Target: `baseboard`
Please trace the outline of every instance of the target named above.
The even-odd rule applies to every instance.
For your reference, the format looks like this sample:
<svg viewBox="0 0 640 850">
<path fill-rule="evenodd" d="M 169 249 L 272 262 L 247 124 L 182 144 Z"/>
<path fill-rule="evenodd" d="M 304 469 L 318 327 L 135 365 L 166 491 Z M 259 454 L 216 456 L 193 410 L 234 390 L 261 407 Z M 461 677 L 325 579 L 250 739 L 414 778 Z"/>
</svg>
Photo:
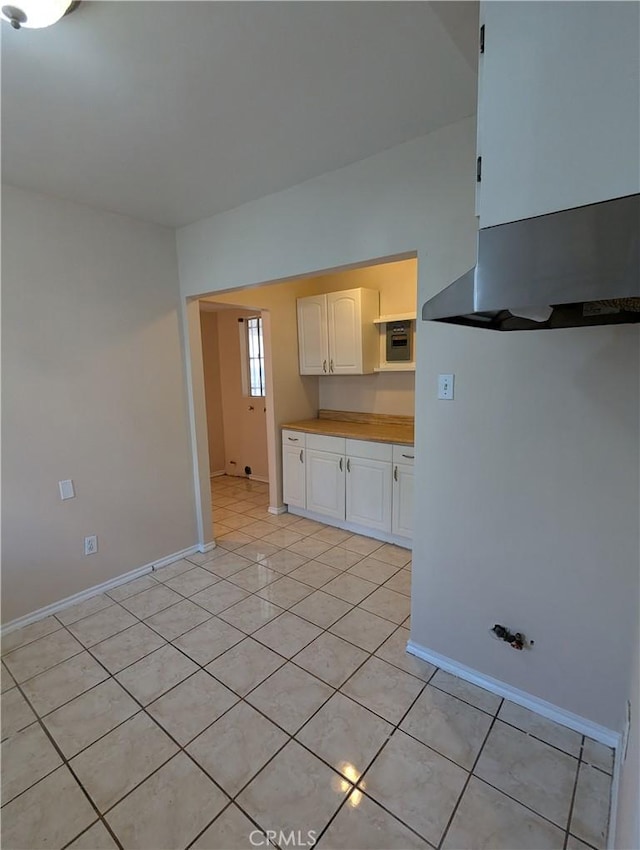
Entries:
<svg viewBox="0 0 640 850">
<path fill-rule="evenodd" d="M 298 507 L 289 505 L 287 510 L 293 515 L 312 520 L 356 534 L 370 537 L 377 540 L 395 545 L 411 550 L 412 548 L 412 541 L 411 539 L 388 533 L 356 523 L 340 520 Z"/>
<path fill-rule="evenodd" d="M 0 626 L 0 637 L 45 618 L 62 610 L 125 583 L 168 565 L 200 550 L 199 545 L 195 545 L 130 571 L 107 581 L 65 598 Z"/>
<path fill-rule="evenodd" d="M 611 791 L 610 804 L 609 827 L 608 831 L 607 850 L 613 850 L 617 847 L 616 840 L 616 832 L 619 798 L 619 790 L 620 786 L 624 755 L 623 742 L 623 736 L 621 736 L 620 747 L 615 751 Z"/>
<path fill-rule="evenodd" d="M 167 556 L 143 567 L 142 570 L 149 571 L 160 569 L 186 557 L 191 554 L 200 551 L 200 544 L 196 544 L 185 549 Z M 115 580 L 114 586 L 125 582 L 127 579 L 120 577 Z M 203 544 L 206 545 L 211 545 L 211 549 L 216 544 Z M 98 588 L 103 589 L 101 584 Z"/>
<path fill-rule="evenodd" d="M 266 477 L 252 474 L 248 476 L 250 480 L 268 484 L 270 480 Z"/>
<path fill-rule="evenodd" d="M 407 652 L 469 682 L 507 699 L 559 724 L 574 730 L 618 751 L 621 739 L 620 734 L 580 716 L 559 707 L 526 692 L 465 666 L 454 660 L 409 641 L 407 645 Z"/>
<path fill-rule="evenodd" d="M 226 471 L 227 470 L 223 469 L 222 470 L 218 470 L 210 473 L 210 478 L 219 477 L 226 475 Z"/>
<path fill-rule="evenodd" d="M 288 512 L 287 507 L 283 505 L 284 506 L 269 506 L 267 510 L 270 514 L 277 515 L 281 515 Z"/>
<path fill-rule="evenodd" d="M 216 548 L 215 540 L 211 542 L 198 544 L 197 551 L 203 554 L 208 552 Z"/>
</svg>

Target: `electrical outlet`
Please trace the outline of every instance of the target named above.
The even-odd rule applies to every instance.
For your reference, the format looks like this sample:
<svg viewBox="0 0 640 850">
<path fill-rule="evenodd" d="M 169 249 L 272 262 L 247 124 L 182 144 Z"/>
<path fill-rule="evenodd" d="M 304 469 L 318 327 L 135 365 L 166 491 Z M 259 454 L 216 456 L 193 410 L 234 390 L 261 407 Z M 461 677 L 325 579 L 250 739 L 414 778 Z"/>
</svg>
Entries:
<svg viewBox="0 0 640 850">
<path fill-rule="evenodd" d="M 92 535 L 84 538 L 84 554 L 89 555 L 97 553 L 98 549 L 98 543 L 96 535 Z"/>
</svg>

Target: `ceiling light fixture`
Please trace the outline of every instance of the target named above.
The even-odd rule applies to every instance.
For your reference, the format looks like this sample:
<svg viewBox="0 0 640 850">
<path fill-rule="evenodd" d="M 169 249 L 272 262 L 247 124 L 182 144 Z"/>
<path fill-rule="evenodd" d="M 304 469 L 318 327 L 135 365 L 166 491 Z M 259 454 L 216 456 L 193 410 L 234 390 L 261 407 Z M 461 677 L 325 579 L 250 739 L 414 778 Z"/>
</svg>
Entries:
<svg viewBox="0 0 640 850">
<path fill-rule="evenodd" d="M 21 0 L 20 6 L 8 5 L 2 6 L 0 12 L 2 19 L 10 23 L 14 29 L 29 28 L 43 28 L 51 26 L 63 17 L 76 9 L 80 4 L 80 0 L 40 0 Z"/>
</svg>

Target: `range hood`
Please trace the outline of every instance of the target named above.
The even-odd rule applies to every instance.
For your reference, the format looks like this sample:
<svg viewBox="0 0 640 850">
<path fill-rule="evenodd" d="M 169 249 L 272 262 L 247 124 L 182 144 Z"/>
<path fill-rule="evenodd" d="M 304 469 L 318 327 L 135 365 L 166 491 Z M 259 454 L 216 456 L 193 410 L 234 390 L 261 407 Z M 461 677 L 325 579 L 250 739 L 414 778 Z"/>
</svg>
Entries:
<svg viewBox="0 0 640 850">
<path fill-rule="evenodd" d="M 632 195 L 612 200 L 479 230 L 477 265 L 422 306 L 422 319 L 504 331 L 559 328 L 640 322 L 640 195 Z"/>
</svg>

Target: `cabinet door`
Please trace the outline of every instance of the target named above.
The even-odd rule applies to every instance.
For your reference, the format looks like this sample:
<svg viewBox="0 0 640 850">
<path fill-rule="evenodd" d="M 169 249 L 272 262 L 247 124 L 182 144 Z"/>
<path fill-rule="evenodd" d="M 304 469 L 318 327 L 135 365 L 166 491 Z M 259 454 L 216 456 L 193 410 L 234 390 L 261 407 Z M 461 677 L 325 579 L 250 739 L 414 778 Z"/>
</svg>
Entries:
<svg viewBox="0 0 640 850">
<path fill-rule="evenodd" d="M 362 374 L 363 370 L 362 349 L 362 326 L 360 290 L 348 290 L 327 294 L 327 301 L 329 350 L 329 369 L 332 374 Z"/>
<path fill-rule="evenodd" d="M 283 500 L 285 504 L 305 508 L 306 504 L 304 449 L 288 445 L 283 445 Z"/>
<path fill-rule="evenodd" d="M 334 453 L 308 449 L 306 453 L 306 510 L 341 520 L 345 519 L 345 484 L 344 477 L 345 459 L 343 455 Z"/>
<path fill-rule="evenodd" d="M 346 489 L 346 517 L 348 521 L 386 532 L 391 532 L 391 470 L 393 465 L 389 462 L 370 459 L 347 457 Z"/>
<path fill-rule="evenodd" d="M 328 373 L 329 361 L 327 326 L 327 295 L 319 295 L 297 299 L 298 348 L 299 352 L 299 374 L 304 375 L 323 374 Z"/>
<path fill-rule="evenodd" d="M 639 192 L 640 119 L 638 94 L 640 4 L 622 2 L 482 2 L 480 23 L 484 25 L 484 52 L 480 57 L 480 86 L 478 109 L 478 154 L 482 156 L 482 177 L 478 208 L 482 228 Z"/>
<path fill-rule="evenodd" d="M 405 464 L 394 464 L 393 473 L 393 498 L 392 521 L 392 534 L 412 539 L 413 533 L 414 493 L 414 475 L 413 466 Z"/>
</svg>

